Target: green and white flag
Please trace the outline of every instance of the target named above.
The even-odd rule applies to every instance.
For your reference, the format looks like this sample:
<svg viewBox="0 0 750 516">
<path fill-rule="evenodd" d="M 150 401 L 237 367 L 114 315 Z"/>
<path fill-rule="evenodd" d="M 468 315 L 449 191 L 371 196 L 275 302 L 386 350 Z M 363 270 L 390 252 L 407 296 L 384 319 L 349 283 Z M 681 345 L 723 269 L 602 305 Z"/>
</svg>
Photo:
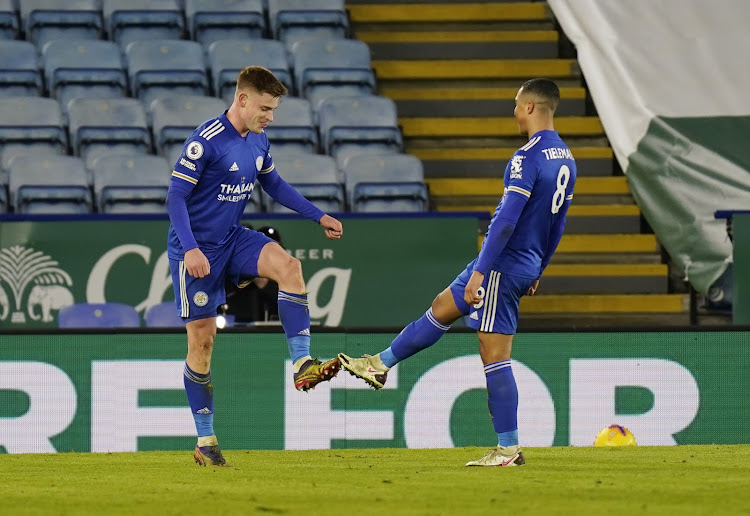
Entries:
<svg viewBox="0 0 750 516">
<path fill-rule="evenodd" d="M 645 217 L 672 258 L 697 290 L 705 293 L 731 262 L 732 246 L 726 233 L 725 222 L 714 218 L 715 210 L 750 209 L 750 96 L 747 90 L 750 83 L 750 34 L 746 28 L 750 16 L 750 3 L 746 0 L 722 0 L 718 3 L 698 0 L 548 0 L 563 30 L 577 48 L 579 64 L 616 157 L 627 176 L 630 188 Z"/>
</svg>

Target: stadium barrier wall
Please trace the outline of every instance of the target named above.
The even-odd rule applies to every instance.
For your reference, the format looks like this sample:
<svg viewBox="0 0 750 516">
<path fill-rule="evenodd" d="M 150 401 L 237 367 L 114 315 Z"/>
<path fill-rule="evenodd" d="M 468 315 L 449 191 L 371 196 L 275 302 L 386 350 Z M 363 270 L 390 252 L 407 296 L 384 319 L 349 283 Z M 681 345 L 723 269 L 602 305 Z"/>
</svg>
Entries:
<svg viewBox="0 0 750 516">
<path fill-rule="evenodd" d="M 455 277 L 477 254 L 477 214 L 443 216 L 436 214 L 410 216 L 401 214 L 397 217 L 343 215 L 345 237 L 336 241 L 328 240 L 319 226 L 298 217 L 253 218 L 246 221 L 256 228 L 270 225 L 278 229 L 290 254 L 301 260 L 309 293 L 310 311 L 313 323 L 333 327 L 390 327 L 406 324 L 428 307 L 435 294 Z M 166 247 L 169 222 L 166 218 L 130 218 L 5 220 L 0 223 L 0 329 L 56 328 L 58 309 L 76 302 L 119 302 L 134 306 L 142 315 L 149 306 L 174 299 Z"/>
<path fill-rule="evenodd" d="M 524 446 L 590 446 L 600 428 L 615 423 L 631 428 L 640 445 L 748 443 L 750 356 L 747 331 L 674 332 L 622 332 L 520 333 L 514 342 L 513 367 L 520 393 L 519 433 Z M 375 391 L 345 372 L 307 394 L 293 388 L 292 370 L 283 334 L 223 332 L 217 337 L 212 366 L 215 401 L 215 428 L 224 449 L 312 449 L 374 447 L 429 448 L 497 444 L 487 409 L 484 377 L 475 332 L 452 329 L 438 344 L 393 368 L 383 389 Z M 191 450 L 195 442 L 195 429 L 183 388 L 183 363 L 186 345 L 184 333 L 56 333 L 0 334 L 0 451 L 11 453 L 79 451 L 108 452 L 151 450 Z M 396 333 L 362 333 L 331 330 L 314 332 L 313 354 L 327 358 L 341 351 L 354 356 L 381 351 Z"/>
</svg>

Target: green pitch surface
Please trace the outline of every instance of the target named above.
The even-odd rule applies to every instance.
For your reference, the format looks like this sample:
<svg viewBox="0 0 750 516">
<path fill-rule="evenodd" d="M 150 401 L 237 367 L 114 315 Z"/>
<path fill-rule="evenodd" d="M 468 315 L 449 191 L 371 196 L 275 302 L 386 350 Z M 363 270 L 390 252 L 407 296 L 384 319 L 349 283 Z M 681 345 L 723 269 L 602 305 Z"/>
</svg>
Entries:
<svg viewBox="0 0 750 516">
<path fill-rule="evenodd" d="M 232 467 L 197 467 L 190 452 L 151 452 L 107 454 L 0 455 L 0 514 L 187 514 L 390 515 L 555 514 L 750 514 L 750 445 L 610 448 L 526 448 L 527 465 L 520 468 L 465 468 L 465 462 L 485 455 L 486 448 L 466 448 L 427 450 L 385 449 L 360 449 L 309 451 L 229 451 L 225 454 Z"/>
</svg>

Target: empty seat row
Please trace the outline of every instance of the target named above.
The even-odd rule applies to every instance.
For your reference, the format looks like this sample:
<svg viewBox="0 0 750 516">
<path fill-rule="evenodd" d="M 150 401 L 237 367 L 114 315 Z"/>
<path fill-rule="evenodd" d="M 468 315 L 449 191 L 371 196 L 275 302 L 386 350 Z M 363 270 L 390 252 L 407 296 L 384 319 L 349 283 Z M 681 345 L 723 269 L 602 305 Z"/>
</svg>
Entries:
<svg viewBox="0 0 750 516">
<path fill-rule="evenodd" d="M 100 156 L 88 170 L 79 158 L 68 156 L 19 156 L 12 160 L 8 174 L 8 197 L 0 181 L 0 212 L 5 212 L 8 204 L 18 214 L 86 214 L 95 211 L 106 214 L 165 213 L 165 201 L 169 185 L 171 168 L 163 157 L 150 155 L 120 156 Z M 421 161 L 411 155 L 394 154 L 351 156 L 339 170 L 331 157 L 320 155 L 303 156 L 283 153 L 274 156 L 276 167 L 284 179 L 322 210 L 332 213 L 343 212 L 346 208 L 358 212 L 419 212 L 428 210 L 428 197 Z M 250 214 L 265 211 L 273 213 L 290 213 L 289 209 L 255 188 L 245 211 Z"/>
<path fill-rule="evenodd" d="M 67 124 L 56 101 L 46 98 L 20 97 L 0 98 L 0 147 L 3 169 L 15 155 L 42 152 L 48 154 L 66 154 L 69 145 L 72 153 L 85 159 L 87 163 L 102 155 L 145 153 L 153 151 L 166 157 L 171 164 L 175 162 L 185 140 L 198 125 L 226 110 L 224 103 L 218 98 L 187 95 L 173 95 L 155 100 L 147 111 L 138 100 L 129 98 L 111 99 L 75 99 L 68 105 Z M 378 154 L 403 151 L 403 139 L 398 123 L 395 103 L 386 97 L 365 95 L 329 98 L 322 103 L 315 123 L 310 105 L 306 100 L 293 97 L 283 98 L 266 132 L 275 150 L 315 153 L 319 151 L 335 158 L 340 163 L 348 156 L 356 154 Z"/>
<path fill-rule="evenodd" d="M 59 328 L 68 329 L 93 328 L 137 328 L 141 326 L 141 316 L 133 306 L 115 302 L 107 302 L 103 303 L 77 303 L 61 308 L 57 316 Z M 184 323 L 177 313 L 174 301 L 161 303 L 148 307 L 144 314 L 144 320 L 147 327 L 174 328 L 184 328 Z"/>
<path fill-rule="evenodd" d="M 189 38 L 206 44 L 218 39 L 271 37 L 285 42 L 313 37 L 346 37 L 349 33 L 349 20 L 342 0 L 183 0 L 133 0 L 18 0 L 20 9 L 16 10 L 11 0 L 0 0 L 0 36 L 10 39 L 17 39 L 21 36 L 40 47 L 50 41 L 62 39 L 101 39 L 106 37 L 121 44 L 148 39 L 178 39 Z"/>
<path fill-rule="evenodd" d="M 26 95 L 37 96 L 45 89 L 48 95 L 57 98 L 63 106 L 73 97 L 119 97 L 129 94 L 149 101 L 158 96 L 177 91 L 206 94 L 210 91 L 228 103 L 232 101 L 238 72 L 250 63 L 263 66 L 275 73 L 291 92 L 311 100 L 315 111 L 323 99 L 333 95 L 370 94 L 376 92 L 376 78 L 372 68 L 369 47 L 361 41 L 318 39 L 295 44 L 291 50 L 291 64 L 285 46 L 277 40 L 223 40 L 215 42 L 205 48 L 196 42 L 175 40 L 158 40 L 136 41 L 126 47 L 122 56 L 119 47 L 112 42 L 79 40 L 57 41 L 44 46 L 39 61 L 34 46 L 24 41 L 0 41 L 0 57 L 4 61 L 0 73 L 0 96 Z"/>
</svg>

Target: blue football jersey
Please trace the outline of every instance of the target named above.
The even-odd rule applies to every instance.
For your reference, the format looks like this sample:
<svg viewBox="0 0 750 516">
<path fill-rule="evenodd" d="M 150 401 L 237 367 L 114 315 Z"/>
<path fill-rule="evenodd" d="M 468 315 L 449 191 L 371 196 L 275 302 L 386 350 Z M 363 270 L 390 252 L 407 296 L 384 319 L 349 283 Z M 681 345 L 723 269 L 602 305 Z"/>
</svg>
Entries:
<svg viewBox="0 0 750 516">
<path fill-rule="evenodd" d="M 207 121 L 197 128 L 186 141 L 172 173 L 171 182 L 187 182 L 193 187 L 186 201 L 191 229 L 200 249 L 205 253 L 220 247 L 241 225 L 240 220 L 259 174 L 270 173 L 275 167 L 269 151 L 269 141 L 264 132 L 257 134 L 251 132 L 245 137 L 241 136 L 228 120 L 225 113 L 215 118 Z M 168 257 L 183 260 L 184 250 L 172 225 L 170 224 L 168 242 Z"/>
<path fill-rule="evenodd" d="M 504 193 L 493 215 L 490 225 L 494 222 L 506 197 L 511 193 L 525 195 L 528 199 L 519 217 L 514 230 L 503 250 L 493 261 L 492 269 L 529 278 L 536 278 L 540 275 L 542 262 L 550 245 L 550 236 L 553 229 L 565 212 L 562 208 L 565 202 L 572 199 L 577 173 L 576 163 L 570 150 L 560 137 L 556 131 L 544 130 L 534 134 L 527 143 L 516 151 L 506 167 L 504 175 Z"/>
</svg>

